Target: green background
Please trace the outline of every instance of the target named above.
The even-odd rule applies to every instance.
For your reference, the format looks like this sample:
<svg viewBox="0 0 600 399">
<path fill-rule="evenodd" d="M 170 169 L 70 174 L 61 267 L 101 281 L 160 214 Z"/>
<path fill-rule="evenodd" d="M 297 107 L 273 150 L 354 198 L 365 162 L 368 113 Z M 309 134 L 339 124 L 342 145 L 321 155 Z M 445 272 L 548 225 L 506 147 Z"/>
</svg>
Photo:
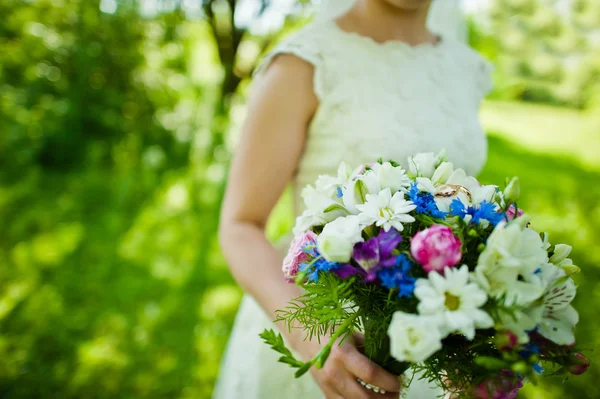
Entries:
<svg viewBox="0 0 600 399">
<path fill-rule="evenodd" d="M 158 1 L 56 0 L 0 1 L 0 398 L 209 398 L 241 294 L 228 271 L 217 244 L 218 215 L 230 156 L 239 132 L 250 75 L 260 55 L 285 34 L 305 23 L 310 13 L 310 3 L 285 11 L 279 1 L 254 1 L 263 7 L 249 14 L 236 0 Z M 496 89 L 482 108 L 482 121 L 489 134 L 489 161 L 481 177 L 484 182 L 502 183 L 507 176 L 520 175 L 524 200 L 519 204 L 533 216 L 535 228 L 551 232 L 551 241 L 573 244 L 573 260 L 583 269 L 576 304 L 582 320 L 576 334 L 594 362 L 598 343 L 596 306 L 600 306 L 600 87 L 598 83 L 600 68 L 600 3 L 591 1 L 490 0 L 471 22 L 471 44 L 494 63 Z M 540 387 L 526 386 L 520 398 L 600 398 L 598 367 L 594 364 L 586 375 L 564 381 L 547 378 Z M 288 194 L 277 208 L 268 232 L 274 238 L 287 231 L 292 223 Z"/>
</svg>

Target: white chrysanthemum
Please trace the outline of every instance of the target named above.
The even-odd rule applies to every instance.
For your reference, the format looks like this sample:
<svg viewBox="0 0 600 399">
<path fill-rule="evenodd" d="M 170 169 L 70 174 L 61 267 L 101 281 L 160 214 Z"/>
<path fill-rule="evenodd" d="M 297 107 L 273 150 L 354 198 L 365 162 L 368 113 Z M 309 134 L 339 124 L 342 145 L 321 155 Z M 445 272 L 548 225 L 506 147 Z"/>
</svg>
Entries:
<svg viewBox="0 0 600 399">
<path fill-rule="evenodd" d="M 363 241 L 362 234 L 362 227 L 358 217 L 355 215 L 337 219 L 325 225 L 322 233 L 318 236 L 317 245 L 320 254 L 322 254 L 326 260 L 333 262 L 348 262 L 352 256 L 354 245 L 359 242 Z"/>
<path fill-rule="evenodd" d="M 369 225 L 374 223 L 376 226 L 381 227 L 387 232 L 393 227 L 400 232 L 404 229 L 403 223 L 411 223 L 415 221 L 414 217 L 407 214 L 417 208 L 412 202 L 405 199 L 404 193 L 398 192 L 392 196 L 390 188 L 386 188 L 377 195 L 367 195 L 367 202 L 363 205 L 356 205 L 357 209 L 362 212 L 360 216 L 363 223 Z"/>
<path fill-rule="evenodd" d="M 438 327 L 437 321 L 431 317 L 409 314 L 398 311 L 394 313 L 391 323 L 388 329 L 388 335 L 390 339 L 390 352 L 392 356 L 399 361 L 413 362 L 418 363 L 426 360 L 437 351 L 442 348 L 442 340 L 444 337 Z"/>
<path fill-rule="evenodd" d="M 536 270 L 548 262 L 548 255 L 544 248 L 544 244 L 537 232 L 528 228 L 523 228 L 518 222 L 512 222 L 508 224 L 501 222 L 496 227 L 488 239 L 485 250 L 481 253 L 475 270 L 475 274 L 480 285 L 487 291 L 489 295 L 497 298 L 504 297 L 507 305 L 517 305 L 526 306 L 541 297 L 544 289 L 543 285 L 534 278 Z"/>
<path fill-rule="evenodd" d="M 382 164 L 376 163 L 370 166 L 378 180 L 379 184 L 382 189 L 389 188 L 394 193 L 398 191 L 405 191 L 411 186 L 411 179 L 406 175 L 406 171 L 401 167 L 397 166 L 393 166 L 389 161 Z"/>
<path fill-rule="evenodd" d="M 469 271 L 467 266 L 463 265 L 460 269 L 446 268 L 444 276 L 434 272 L 430 272 L 427 279 L 417 279 L 414 295 L 420 300 L 418 310 L 421 315 L 434 316 L 438 319 L 442 332 L 449 333 L 458 332 L 464 335 L 470 340 L 474 338 L 476 328 L 489 328 L 493 326 L 493 319 L 481 308 L 488 300 L 487 294 L 476 284 L 469 281 Z"/>
</svg>

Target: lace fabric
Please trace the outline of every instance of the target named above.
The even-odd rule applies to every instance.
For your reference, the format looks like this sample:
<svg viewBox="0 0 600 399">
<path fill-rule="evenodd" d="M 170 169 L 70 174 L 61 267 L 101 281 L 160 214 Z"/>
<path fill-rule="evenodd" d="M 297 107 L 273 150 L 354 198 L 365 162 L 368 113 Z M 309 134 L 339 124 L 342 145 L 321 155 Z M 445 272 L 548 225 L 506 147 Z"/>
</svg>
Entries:
<svg viewBox="0 0 600 399">
<path fill-rule="evenodd" d="M 478 118 L 478 111 L 481 100 L 492 88 L 491 65 L 470 48 L 452 38 L 442 37 L 438 43 L 413 46 L 397 41 L 378 43 L 370 38 L 343 31 L 333 20 L 311 24 L 283 41 L 269 54 L 256 72 L 262 74 L 279 54 L 293 54 L 314 66 L 314 89 L 320 104 L 309 128 L 306 146 L 295 178 L 297 214 L 303 211 L 299 197 L 302 188 L 307 184 L 312 184 L 320 174 L 334 174 L 340 162 L 344 161 L 354 166 L 375 161 L 379 158 L 396 160 L 407 168 L 407 157 L 418 152 L 438 152 L 445 148 L 450 159 L 469 174 L 476 175 L 486 161 L 487 142 Z M 252 298 L 245 296 L 239 311 L 214 395 L 214 399 L 273 399 L 281 397 L 288 399 L 321 398 L 322 394 L 310 376 L 294 380 L 293 370 L 277 361 L 278 356 L 262 343 L 258 335 L 265 328 L 272 328 L 272 324 Z M 423 382 L 415 380 L 407 394 L 408 399 L 434 399 L 440 394 Z"/>
</svg>

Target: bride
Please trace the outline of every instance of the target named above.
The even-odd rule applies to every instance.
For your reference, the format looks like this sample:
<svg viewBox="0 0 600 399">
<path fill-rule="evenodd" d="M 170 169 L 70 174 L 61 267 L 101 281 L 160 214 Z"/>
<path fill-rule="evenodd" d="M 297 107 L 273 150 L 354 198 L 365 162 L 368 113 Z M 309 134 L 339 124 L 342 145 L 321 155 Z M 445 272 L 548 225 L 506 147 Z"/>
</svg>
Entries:
<svg viewBox="0 0 600 399">
<path fill-rule="evenodd" d="M 277 361 L 278 355 L 260 341 L 258 334 L 272 323 L 275 309 L 282 309 L 293 298 L 301 294 L 297 286 L 285 283 L 281 271 L 282 255 L 265 237 L 264 228 L 270 213 L 287 185 L 292 182 L 295 190 L 296 214 L 301 213 L 300 190 L 307 184 L 314 183 L 319 174 L 333 174 L 342 160 L 355 166 L 382 158 L 406 162 L 408 156 L 420 152 L 437 152 L 446 148 L 449 159 L 469 174 L 475 175 L 486 161 L 487 143 L 478 119 L 478 110 L 481 100 L 491 88 L 488 63 L 458 39 L 461 24 L 452 19 L 460 5 L 454 0 L 355 0 L 331 0 L 324 7 L 332 10 L 283 42 L 269 55 L 257 72 L 241 142 L 233 163 L 223 210 L 220 237 L 223 250 L 234 276 L 247 293 L 241 305 L 214 395 L 216 399 L 255 399 L 354 398 L 399 397 L 401 388 L 397 378 L 363 357 L 355 341 L 336 346 L 323 369 L 312 371 L 312 378 L 293 379 L 293 369 Z M 317 341 L 305 341 L 301 329 L 289 331 L 279 326 L 291 347 L 304 359 L 312 358 L 321 348 Z M 441 393 L 416 378 L 406 394 L 409 399 L 434 399 Z M 358 379 L 385 390 L 384 394 L 365 388 Z"/>
</svg>

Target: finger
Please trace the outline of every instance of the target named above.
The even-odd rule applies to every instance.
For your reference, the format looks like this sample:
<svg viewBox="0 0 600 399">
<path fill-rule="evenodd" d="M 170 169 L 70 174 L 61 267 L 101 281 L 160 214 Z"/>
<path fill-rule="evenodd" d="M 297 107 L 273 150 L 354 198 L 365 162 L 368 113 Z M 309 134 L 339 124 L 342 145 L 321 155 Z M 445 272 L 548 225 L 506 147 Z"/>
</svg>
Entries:
<svg viewBox="0 0 600 399">
<path fill-rule="evenodd" d="M 355 333 L 354 335 L 353 333 L 353 339 L 357 347 L 364 347 L 365 345 L 365 338 L 364 334 L 359 333 Z"/>
<path fill-rule="evenodd" d="M 387 392 L 382 389 L 378 389 L 368 388 L 362 384 L 358 381 L 357 381 L 362 389 L 364 390 L 367 395 L 368 399 L 399 399 L 400 397 L 400 392 Z"/>
<path fill-rule="evenodd" d="M 356 378 L 349 372 L 344 374 L 344 378 L 339 380 L 337 388 L 342 394 L 344 398 L 349 399 L 370 399 L 374 397 L 375 393 L 367 389 L 358 382 Z"/>
<path fill-rule="evenodd" d="M 349 348 L 346 353 L 345 367 L 356 377 L 372 385 L 382 388 L 387 392 L 399 392 L 401 387 L 398 377 L 388 372 L 374 362 L 369 361 L 364 355 L 360 354 L 356 348 Z"/>
<path fill-rule="evenodd" d="M 362 381 L 357 379 L 360 385 L 366 390 L 370 393 L 370 397 L 381 398 L 379 399 L 392 398 L 399 398 L 401 392 L 387 392 L 382 388 L 368 384 Z"/>
<path fill-rule="evenodd" d="M 322 389 L 326 399 L 344 399 L 344 397 L 336 391 L 331 389 L 323 388 Z"/>
</svg>

